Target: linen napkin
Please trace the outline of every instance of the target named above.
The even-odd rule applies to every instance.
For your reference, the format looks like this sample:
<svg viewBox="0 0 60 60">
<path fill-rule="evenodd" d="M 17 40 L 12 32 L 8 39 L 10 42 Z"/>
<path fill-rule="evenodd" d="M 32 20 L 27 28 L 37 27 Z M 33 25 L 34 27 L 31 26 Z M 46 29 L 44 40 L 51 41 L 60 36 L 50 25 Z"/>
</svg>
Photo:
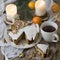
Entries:
<svg viewBox="0 0 60 60">
<path fill-rule="evenodd" d="M 5 56 L 5 60 L 9 60 L 9 58 L 14 58 L 19 56 L 19 54 L 23 52 L 23 49 L 19 49 L 11 46 L 10 44 L 9 46 L 5 46 L 1 47 L 1 51 L 4 56 Z"/>
</svg>

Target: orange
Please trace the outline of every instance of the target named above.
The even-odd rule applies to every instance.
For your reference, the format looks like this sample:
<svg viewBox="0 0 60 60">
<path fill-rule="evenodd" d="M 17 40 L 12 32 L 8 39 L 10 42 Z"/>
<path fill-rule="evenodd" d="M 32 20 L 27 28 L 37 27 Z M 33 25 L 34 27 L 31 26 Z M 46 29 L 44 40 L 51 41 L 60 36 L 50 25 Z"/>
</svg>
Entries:
<svg viewBox="0 0 60 60">
<path fill-rule="evenodd" d="M 42 23 L 42 19 L 39 17 L 33 17 L 32 22 L 36 24 L 41 24 Z"/>
<path fill-rule="evenodd" d="M 60 10 L 60 6 L 57 4 L 53 4 L 52 7 L 52 11 L 55 12 L 59 12 Z"/>
<path fill-rule="evenodd" d="M 34 1 L 30 1 L 28 4 L 28 6 L 30 9 L 34 9 L 35 7 L 35 2 Z"/>
</svg>

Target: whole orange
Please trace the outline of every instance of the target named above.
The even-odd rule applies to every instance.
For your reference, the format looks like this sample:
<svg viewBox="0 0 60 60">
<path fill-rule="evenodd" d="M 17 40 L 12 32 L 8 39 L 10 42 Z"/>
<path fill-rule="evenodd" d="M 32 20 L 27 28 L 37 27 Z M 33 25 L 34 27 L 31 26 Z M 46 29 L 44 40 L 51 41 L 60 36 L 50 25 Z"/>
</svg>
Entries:
<svg viewBox="0 0 60 60">
<path fill-rule="evenodd" d="M 34 9 L 35 7 L 35 2 L 34 1 L 30 1 L 28 4 L 28 6 L 30 9 Z"/>
<path fill-rule="evenodd" d="M 41 24 L 42 23 L 42 19 L 39 17 L 33 17 L 32 22 L 36 24 Z"/>
</svg>

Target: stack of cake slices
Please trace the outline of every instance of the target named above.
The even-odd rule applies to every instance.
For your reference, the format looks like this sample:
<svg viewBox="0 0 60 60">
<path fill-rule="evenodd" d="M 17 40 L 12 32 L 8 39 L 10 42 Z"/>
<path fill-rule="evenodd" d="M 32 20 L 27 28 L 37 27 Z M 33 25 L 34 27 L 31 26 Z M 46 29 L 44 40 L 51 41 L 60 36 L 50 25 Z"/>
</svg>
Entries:
<svg viewBox="0 0 60 60">
<path fill-rule="evenodd" d="M 12 42 L 15 42 L 13 43 L 17 45 L 21 42 L 20 41 L 24 39 L 25 40 L 27 44 L 29 44 L 33 42 L 37 42 L 36 41 L 38 38 L 40 33 L 39 32 L 39 25 L 37 24 L 30 24 L 32 25 L 28 25 L 24 27 L 17 29 L 15 30 L 18 30 L 17 33 L 13 33 L 13 31 L 9 31 L 8 34 L 11 39 Z M 17 24 L 16 23 L 16 25 L 17 25 Z"/>
</svg>

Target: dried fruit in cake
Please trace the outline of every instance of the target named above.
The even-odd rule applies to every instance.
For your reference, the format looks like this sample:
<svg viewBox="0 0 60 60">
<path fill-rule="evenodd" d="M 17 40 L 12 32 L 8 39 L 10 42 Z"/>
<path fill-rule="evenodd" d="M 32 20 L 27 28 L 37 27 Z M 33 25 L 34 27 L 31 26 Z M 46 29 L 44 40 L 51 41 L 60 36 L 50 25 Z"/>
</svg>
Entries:
<svg viewBox="0 0 60 60">
<path fill-rule="evenodd" d="M 41 24 L 42 22 L 42 18 L 38 17 L 33 17 L 32 22 L 36 24 Z"/>
<path fill-rule="evenodd" d="M 35 7 L 35 2 L 34 1 L 30 1 L 28 4 L 28 6 L 30 9 L 34 9 Z"/>
<path fill-rule="evenodd" d="M 20 20 L 16 20 L 14 24 L 14 26 L 15 26 L 17 30 L 24 27 L 24 22 Z"/>
<path fill-rule="evenodd" d="M 15 35 L 17 32 L 16 27 L 13 25 L 11 25 L 11 30 Z"/>
<path fill-rule="evenodd" d="M 60 6 L 57 4 L 53 4 L 51 9 L 52 9 L 53 12 L 59 12 L 60 10 Z"/>
</svg>

